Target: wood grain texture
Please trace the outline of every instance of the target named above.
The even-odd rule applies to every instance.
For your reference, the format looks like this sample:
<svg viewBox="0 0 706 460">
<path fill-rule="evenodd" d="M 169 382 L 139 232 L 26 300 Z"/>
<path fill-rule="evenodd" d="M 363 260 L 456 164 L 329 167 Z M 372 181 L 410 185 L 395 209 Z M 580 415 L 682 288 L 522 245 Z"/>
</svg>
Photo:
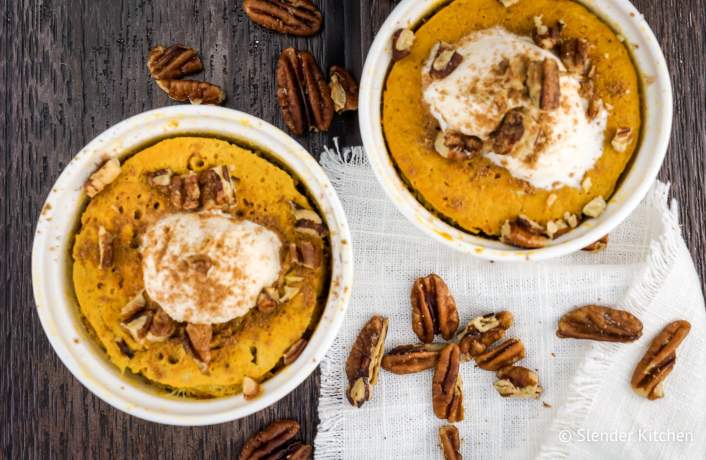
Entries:
<svg viewBox="0 0 706 460">
<path fill-rule="evenodd" d="M 276 106 L 273 74 L 276 58 L 283 47 L 292 46 L 309 49 L 326 69 L 332 64 L 345 65 L 359 78 L 365 55 L 377 29 L 397 2 L 386 0 L 317 0 L 326 19 L 323 32 L 311 40 L 274 34 L 248 22 L 237 0 L 0 0 L 0 147 L 0 200 L 2 275 L 1 363 L 0 458 L 236 458 L 243 440 L 271 420 L 288 416 L 302 422 L 304 438 L 313 441 L 317 420 L 318 375 L 314 375 L 277 405 L 242 421 L 203 428 L 166 427 L 142 421 L 118 412 L 85 390 L 62 365 L 46 339 L 34 310 L 30 274 L 30 255 L 34 226 L 42 203 L 61 170 L 79 149 L 103 130 L 125 118 L 149 109 L 172 104 L 150 81 L 144 67 L 145 54 L 153 44 L 180 41 L 200 49 L 207 68 L 200 77 L 222 85 L 228 93 L 227 107 L 243 110 L 284 128 Z M 675 118 L 669 154 L 659 177 L 672 183 L 672 194 L 679 202 L 684 233 L 703 281 L 706 266 L 705 193 L 706 93 L 706 15 L 702 0 L 635 0 L 661 42 L 671 70 L 675 92 Z M 343 144 L 360 143 L 355 113 L 336 120 L 330 134 L 309 134 L 298 140 L 315 155 L 337 135 Z"/>
</svg>

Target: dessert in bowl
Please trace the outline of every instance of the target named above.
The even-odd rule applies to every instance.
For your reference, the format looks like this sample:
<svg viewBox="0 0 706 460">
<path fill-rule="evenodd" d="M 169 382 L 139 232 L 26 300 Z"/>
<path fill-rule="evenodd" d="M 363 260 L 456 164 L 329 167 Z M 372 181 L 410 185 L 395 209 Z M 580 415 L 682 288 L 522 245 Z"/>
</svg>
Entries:
<svg viewBox="0 0 706 460">
<path fill-rule="evenodd" d="M 320 362 L 340 326 L 348 299 L 352 274 L 348 226 L 331 184 L 310 155 L 281 131 L 255 118 L 230 110 L 205 106 L 162 109 L 135 116 L 100 135 L 69 164 L 49 196 L 38 224 L 33 255 L 33 281 L 39 315 L 52 345 L 70 370 L 92 391 L 117 408 L 146 419 L 165 423 L 191 425 L 216 423 L 242 417 L 275 402 L 298 385 Z"/>
<path fill-rule="evenodd" d="M 665 153 L 671 125 L 671 87 L 659 46 L 641 17 L 628 2 L 593 2 L 588 6 L 571 0 L 506 2 L 510 7 L 496 0 L 457 0 L 449 2 L 402 2 L 386 21 L 370 51 L 361 83 L 361 131 L 369 161 L 380 183 L 402 212 L 421 229 L 454 248 L 491 259 L 541 259 L 573 252 L 603 237 L 634 208 L 652 183 Z"/>
</svg>

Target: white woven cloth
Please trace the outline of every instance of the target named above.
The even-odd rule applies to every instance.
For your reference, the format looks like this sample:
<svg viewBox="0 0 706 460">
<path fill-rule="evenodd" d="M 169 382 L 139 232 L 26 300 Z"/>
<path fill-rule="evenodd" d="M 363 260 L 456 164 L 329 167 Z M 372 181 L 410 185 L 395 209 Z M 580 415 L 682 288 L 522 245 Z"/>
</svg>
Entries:
<svg viewBox="0 0 706 460">
<path fill-rule="evenodd" d="M 462 366 L 465 420 L 457 424 L 462 438 L 462 454 L 468 459 L 568 458 L 573 459 L 702 459 L 706 458 L 706 316 L 698 277 L 680 234 L 675 203 L 668 204 L 668 186 L 659 182 L 629 219 L 610 235 L 609 250 L 596 254 L 581 253 L 548 262 L 515 264 L 491 263 L 453 252 L 422 234 L 403 218 L 384 194 L 365 162 L 361 147 L 343 150 L 326 150 L 321 160 L 342 201 L 352 230 L 355 260 L 354 289 L 345 324 L 321 367 L 320 423 L 315 444 L 317 459 L 404 460 L 442 458 L 436 430 L 444 423 L 434 417 L 431 402 L 431 371 L 401 377 L 382 371 L 371 401 L 358 410 L 349 405 L 344 396 L 346 381 L 344 367 L 348 351 L 361 326 L 376 312 L 390 318 L 386 349 L 417 341 L 411 329 L 410 289 L 414 279 L 434 271 L 445 279 L 457 302 L 462 324 L 479 314 L 506 309 L 512 311 L 516 320 L 506 336 L 520 338 L 526 346 L 527 356 L 520 364 L 537 370 L 545 391 L 539 401 L 503 399 L 495 392 L 493 373 L 475 368 L 470 362 Z M 633 344 L 609 344 L 556 338 L 555 330 L 558 317 L 574 307 L 586 303 L 616 304 L 636 314 L 644 323 L 643 337 Z M 651 402 L 634 394 L 628 385 L 632 371 L 653 338 L 664 325 L 677 318 L 691 321 L 692 331 L 678 351 L 676 367 L 665 383 L 666 398 Z"/>
</svg>

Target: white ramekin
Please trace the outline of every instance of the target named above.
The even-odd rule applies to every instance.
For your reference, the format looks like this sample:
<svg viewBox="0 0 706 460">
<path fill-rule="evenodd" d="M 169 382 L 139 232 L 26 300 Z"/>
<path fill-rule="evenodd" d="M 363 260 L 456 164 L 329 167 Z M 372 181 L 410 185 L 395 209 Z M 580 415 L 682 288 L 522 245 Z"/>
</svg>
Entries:
<svg viewBox="0 0 706 460">
<path fill-rule="evenodd" d="M 149 111 L 130 118 L 105 131 L 79 152 L 65 168 L 49 194 L 37 224 L 32 253 L 32 278 L 37 311 L 46 334 L 55 351 L 74 376 L 93 393 L 117 409 L 146 420 L 173 425 L 206 425 L 234 420 L 256 412 L 276 402 L 294 389 L 317 367 L 332 343 L 343 321 L 352 286 L 353 268 L 350 234 L 343 208 L 327 176 L 307 151 L 282 131 L 259 119 L 237 111 L 211 106 L 189 106 L 183 105 Z M 241 395 L 210 400 L 184 400 L 162 395 L 137 378 L 121 374 L 86 331 L 80 319 L 71 280 L 71 248 L 80 213 L 86 201 L 82 188 L 85 181 L 101 162 L 110 157 L 121 158 L 161 139 L 182 135 L 212 136 L 246 144 L 268 153 L 287 167 L 305 183 L 325 218 L 331 233 L 332 265 L 332 279 L 329 296 L 319 323 L 301 357 L 263 384 L 263 396 L 248 402 Z"/>
<path fill-rule="evenodd" d="M 359 119 L 362 138 L 369 162 L 378 180 L 387 194 L 403 215 L 424 232 L 443 243 L 457 250 L 490 260 L 544 260 L 575 252 L 609 233 L 629 215 L 644 197 L 657 176 L 667 150 L 672 124 L 672 90 L 666 62 L 655 36 L 644 18 L 628 0 L 583 0 L 579 1 L 612 26 L 631 46 L 633 57 L 641 74 L 644 95 L 642 138 L 641 143 L 618 188 L 609 202 L 607 209 L 599 218 L 587 220 L 576 229 L 551 242 L 547 247 L 535 250 L 517 249 L 488 238 L 472 235 L 448 224 L 430 212 L 418 202 L 399 177 L 388 153 L 381 125 L 382 95 L 392 55 L 391 36 L 400 27 L 413 27 L 448 0 L 403 0 L 393 11 L 379 31 L 368 54 L 361 78 L 359 100 Z"/>
</svg>

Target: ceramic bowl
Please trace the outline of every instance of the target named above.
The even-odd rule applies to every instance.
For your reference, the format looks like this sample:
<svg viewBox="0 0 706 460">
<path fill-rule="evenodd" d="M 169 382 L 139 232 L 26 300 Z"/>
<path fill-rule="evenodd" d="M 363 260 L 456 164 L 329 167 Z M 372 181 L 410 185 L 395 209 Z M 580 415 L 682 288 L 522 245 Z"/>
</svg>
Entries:
<svg viewBox="0 0 706 460">
<path fill-rule="evenodd" d="M 625 219 L 645 196 L 657 176 L 667 150 L 672 124 L 672 90 L 666 62 L 655 36 L 643 17 L 628 0 L 591 0 L 579 1 L 612 26 L 631 46 L 634 61 L 642 76 L 643 96 L 643 132 L 641 142 L 606 210 L 599 218 L 587 220 L 576 229 L 551 242 L 548 246 L 535 250 L 513 248 L 496 240 L 468 233 L 448 224 L 421 205 L 399 177 L 388 152 L 381 124 L 382 96 L 392 57 L 391 38 L 396 30 L 403 27 L 414 27 L 448 1 L 432 0 L 403 0 L 393 11 L 379 31 L 369 51 L 361 78 L 359 100 L 359 115 L 361 134 L 369 162 L 378 180 L 388 196 L 408 220 L 436 240 L 459 251 L 490 260 L 520 261 L 549 259 L 575 252 L 606 235 Z"/>
<path fill-rule="evenodd" d="M 207 425 L 238 419 L 260 410 L 276 402 L 297 387 L 317 366 L 329 348 L 342 324 L 351 290 L 353 267 L 349 230 L 342 206 L 327 176 L 307 151 L 282 131 L 259 119 L 237 111 L 211 106 L 175 106 L 142 113 L 117 124 L 101 134 L 80 151 L 66 167 L 51 190 L 38 220 L 32 251 L 32 278 L 37 311 L 46 334 L 55 351 L 73 375 L 90 391 L 117 409 L 146 420 L 173 425 Z M 104 160 L 110 157 L 124 158 L 162 139 L 182 135 L 212 136 L 251 146 L 270 155 L 286 167 L 304 183 L 324 216 L 330 230 L 332 255 L 332 281 L 328 298 L 321 319 L 301 357 L 264 383 L 262 397 L 247 402 L 242 395 L 206 400 L 180 399 L 165 395 L 135 376 L 122 375 L 87 332 L 81 321 L 78 306 L 73 292 L 71 251 L 74 233 L 87 200 L 82 185 Z"/>
</svg>

